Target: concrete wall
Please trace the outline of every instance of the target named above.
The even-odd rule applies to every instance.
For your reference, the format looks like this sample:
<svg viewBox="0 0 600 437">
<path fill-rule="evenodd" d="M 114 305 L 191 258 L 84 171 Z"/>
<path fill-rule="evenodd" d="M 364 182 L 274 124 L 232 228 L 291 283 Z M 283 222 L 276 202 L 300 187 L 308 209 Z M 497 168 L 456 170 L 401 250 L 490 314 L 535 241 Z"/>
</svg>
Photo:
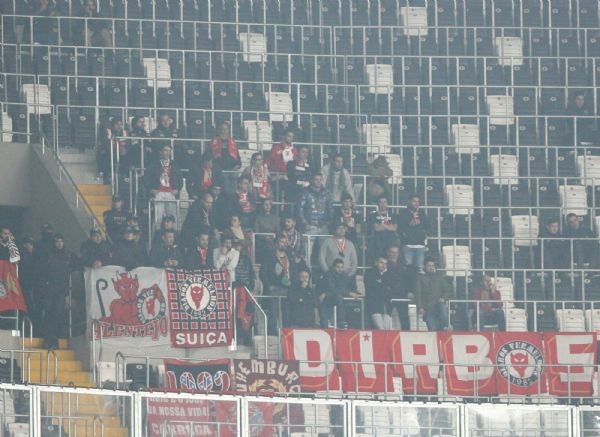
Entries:
<svg viewBox="0 0 600 437">
<path fill-rule="evenodd" d="M 25 207 L 30 205 L 31 199 L 31 176 L 30 145 L 18 143 L 0 143 L 0 205 L 16 207 Z"/>
</svg>

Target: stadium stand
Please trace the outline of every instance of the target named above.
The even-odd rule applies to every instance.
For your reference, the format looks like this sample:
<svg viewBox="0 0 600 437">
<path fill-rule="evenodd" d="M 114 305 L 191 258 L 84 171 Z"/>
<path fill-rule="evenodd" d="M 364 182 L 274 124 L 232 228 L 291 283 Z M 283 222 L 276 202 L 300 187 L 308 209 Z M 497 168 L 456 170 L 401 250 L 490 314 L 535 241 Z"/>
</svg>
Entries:
<svg viewBox="0 0 600 437">
<path fill-rule="evenodd" d="M 600 7 L 595 0 L 22 0 L 0 0 L 0 137 L 3 142 L 41 143 L 56 153 L 86 205 L 95 229 L 71 270 L 106 266 L 227 269 L 234 285 L 247 287 L 256 303 L 248 335 L 235 337 L 248 356 L 285 358 L 281 347 L 283 328 L 385 329 L 457 331 L 553 333 L 597 333 L 600 325 L 600 189 L 599 125 Z M 416 435 L 457 436 L 461 425 L 473 435 L 600 435 L 600 412 L 593 409 L 595 396 L 557 395 L 541 400 L 547 409 L 530 406 L 459 406 L 442 376 L 426 397 L 450 403 L 432 407 L 374 406 L 355 389 L 356 403 L 343 408 L 326 398 L 314 404 L 281 400 L 282 427 L 275 431 L 276 422 L 240 421 L 240 426 L 259 435 Z M 133 404 L 141 400 L 146 415 L 151 395 L 114 394 L 110 405 L 97 395 L 22 388 L 1 388 L 0 428 L 9 435 L 76 435 L 138 435 L 127 429 Z M 162 387 L 168 374 L 157 355 L 140 363 L 122 354 L 112 363 L 93 354 L 89 364 L 54 332 L 73 328 L 49 323 L 46 316 L 30 314 L 35 333 L 46 340 L 30 339 L 21 361 L 0 360 L 0 382 L 73 383 L 80 387 L 123 385 L 133 390 Z M 30 431 L 24 406 L 28 395 L 41 396 L 43 422 Z M 343 260 L 343 272 L 321 263 L 331 235 L 335 250 Z M 381 392 L 408 393 L 405 376 L 383 383 Z M 199 435 L 230 435 L 226 417 L 220 426 Z M 564 410 L 557 403 L 574 405 L 587 396 L 590 409 Z M 296 284 L 303 270 L 312 272 L 308 284 Z M 499 401 L 483 390 L 470 398 Z M 335 314 L 328 319 L 321 311 L 327 304 Z M 528 391 L 527 404 L 543 395 Z M 56 410 L 50 409 L 52 395 L 58 398 Z M 294 413 L 304 417 L 304 423 L 294 422 Z"/>
</svg>

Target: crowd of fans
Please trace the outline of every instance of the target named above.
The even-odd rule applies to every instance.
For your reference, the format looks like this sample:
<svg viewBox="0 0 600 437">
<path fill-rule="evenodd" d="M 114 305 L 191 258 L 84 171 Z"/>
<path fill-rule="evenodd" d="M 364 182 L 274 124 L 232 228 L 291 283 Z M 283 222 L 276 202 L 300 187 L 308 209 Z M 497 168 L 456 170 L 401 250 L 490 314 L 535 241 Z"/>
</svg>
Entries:
<svg viewBox="0 0 600 437">
<path fill-rule="evenodd" d="M 278 327 L 360 327 L 346 313 L 352 301 L 363 301 L 366 323 L 377 329 L 392 329 L 392 316 L 397 316 L 401 329 L 410 329 L 409 304 L 414 303 L 430 331 L 448 328 L 447 300 L 454 297 L 449 280 L 438 268 L 435 259 L 427 257 L 427 239 L 430 234 L 430 225 L 419 195 L 410 195 L 404 208 L 390 208 L 385 182 L 388 176 L 385 159 L 376 158 L 369 168 L 379 186 L 366 187 L 377 208 L 366 215 L 355 208 L 353 185 L 342 154 L 333 154 L 321 170 L 312 162 L 308 146 L 294 146 L 294 132 L 288 129 L 265 157 L 257 151 L 247 167 L 243 169 L 237 143 L 232 137 L 230 122 L 222 122 L 215 137 L 199 161 L 187 163 L 187 174 L 183 172 L 169 142 L 160 139 L 177 138 L 177 131 L 169 115 L 161 115 L 151 141 L 141 142 L 138 136 L 146 136 L 143 118 L 133 118 L 129 134 L 120 119 L 113 119 L 105 140 L 98 149 L 99 167 L 108 173 L 111 149 L 120 156 L 119 163 L 127 169 L 144 164 L 143 184 L 154 205 L 152 215 L 158 229 L 149 239 L 135 215 L 128 212 L 120 195 L 113 196 L 111 209 L 104 214 L 105 233 L 94 228 L 77 257 L 65 248 L 64 239 L 45 226 L 40 241 L 21 240 L 21 277 L 32 319 L 43 326 L 49 348 L 55 346 L 62 317 L 56 317 L 64 309 L 65 279 L 72 269 L 118 265 L 131 269 L 142 266 L 195 269 L 214 268 L 227 270 L 233 287 L 246 287 L 257 295 L 269 316 L 268 332 L 276 335 Z M 566 254 L 571 248 L 569 239 L 590 238 L 590 231 L 571 213 L 561 234 L 558 220 L 548 221 L 541 235 L 545 240 L 540 251 L 540 263 L 543 268 L 568 268 L 571 263 L 585 265 L 594 257 L 593 240 L 574 242 L 572 260 Z M 470 308 L 478 314 L 473 325 L 482 328 L 491 324 L 503 330 L 505 323 L 499 294 L 490 276 L 483 276 L 480 285 L 471 292 L 471 299 L 484 301 Z M 0 236 L 0 258 L 14 261 L 15 243 L 6 228 Z M 185 180 L 191 202 L 184 221 L 177 203 Z M 282 187 L 285 204 L 274 204 L 272 184 L 276 181 Z M 371 267 L 365 271 L 358 271 L 363 264 Z"/>
</svg>

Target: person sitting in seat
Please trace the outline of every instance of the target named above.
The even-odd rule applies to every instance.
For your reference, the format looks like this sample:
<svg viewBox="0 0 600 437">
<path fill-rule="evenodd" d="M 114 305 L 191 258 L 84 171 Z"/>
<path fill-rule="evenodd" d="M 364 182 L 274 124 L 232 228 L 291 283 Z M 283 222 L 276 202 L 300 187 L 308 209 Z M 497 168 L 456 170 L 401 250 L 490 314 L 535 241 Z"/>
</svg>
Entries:
<svg viewBox="0 0 600 437">
<path fill-rule="evenodd" d="M 472 323 L 481 331 L 485 330 L 484 328 L 491 326 L 497 326 L 499 331 L 506 331 L 505 315 L 502 306 L 501 297 L 500 293 L 497 289 L 493 280 L 489 275 L 483 275 L 480 287 L 474 290 L 471 296 L 471 300 L 482 301 L 478 303 L 471 303 L 472 315 Z M 479 322 L 477 326 L 477 321 Z"/>
</svg>

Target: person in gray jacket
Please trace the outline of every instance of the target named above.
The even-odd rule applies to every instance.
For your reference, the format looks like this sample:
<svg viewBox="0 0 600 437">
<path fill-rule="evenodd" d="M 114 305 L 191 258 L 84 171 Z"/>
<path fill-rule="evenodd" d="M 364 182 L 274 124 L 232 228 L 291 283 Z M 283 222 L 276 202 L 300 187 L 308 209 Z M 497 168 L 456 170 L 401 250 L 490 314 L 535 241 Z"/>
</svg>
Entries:
<svg viewBox="0 0 600 437">
<path fill-rule="evenodd" d="M 323 273 L 328 272 L 332 267 L 335 260 L 338 259 L 342 260 L 344 264 L 344 271 L 349 277 L 353 277 L 356 272 L 358 264 L 356 249 L 353 242 L 346 238 L 346 226 L 343 224 L 337 224 L 334 230 L 334 235 L 324 240 L 321 245 L 319 253 L 319 264 Z"/>
<path fill-rule="evenodd" d="M 333 202 L 340 203 L 345 194 L 349 195 L 354 201 L 354 191 L 351 176 L 347 169 L 344 166 L 344 158 L 340 153 L 336 153 L 331 159 L 329 163 L 324 166 L 321 171 L 323 178 L 323 184 L 328 192 L 329 192 Z"/>
</svg>

